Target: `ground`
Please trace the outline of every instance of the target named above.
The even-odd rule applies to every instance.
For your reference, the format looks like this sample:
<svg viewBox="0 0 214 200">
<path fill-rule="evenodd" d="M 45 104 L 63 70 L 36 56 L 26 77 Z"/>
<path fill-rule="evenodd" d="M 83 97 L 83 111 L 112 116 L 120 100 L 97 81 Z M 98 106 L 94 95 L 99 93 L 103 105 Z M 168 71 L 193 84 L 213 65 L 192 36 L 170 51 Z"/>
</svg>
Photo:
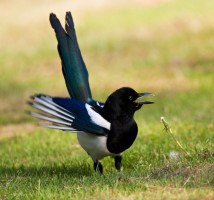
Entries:
<svg viewBox="0 0 214 200">
<path fill-rule="evenodd" d="M 183 199 L 214 199 L 214 112 L 213 108 L 214 70 L 213 66 L 214 60 L 214 20 L 213 15 L 214 1 L 210 0 L 140 1 L 101 1 L 91 0 L 86 2 L 77 0 L 51 1 L 18 1 L 0 1 L 0 15 L 1 19 L 0 34 L 0 94 L 1 98 L 0 107 L 0 199 Z M 138 136 L 132 147 L 124 153 L 121 173 L 117 173 L 114 167 L 113 159 L 107 158 L 103 160 L 104 176 L 94 173 L 91 160 L 78 144 L 75 134 L 40 128 L 37 125 L 39 121 L 28 116 L 25 111 L 31 109 L 25 104 L 31 94 L 43 93 L 55 96 L 68 96 L 61 70 L 59 57 L 57 53 L 55 36 L 48 20 L 49 12 L 55 12 L 63 22 L 67 10 L 72 12 L 76 27 L 80 47 L 90 75 L 90 83 L 94 99 L 105 101 L 109 94 L 118 88 L 124 86 L 129 86 L 140 92 L 152 92 L 157 96 L 148 98 L 155 101 L 155 105 L 146 105 L 134 115 L 140 129 Z M 162 115 L 169 123 L 177 139 L 190 154 L 189 157 L 179 148 L 170 135 L 163 131 L 163 124 L 159 123 Z"/>
</svg>

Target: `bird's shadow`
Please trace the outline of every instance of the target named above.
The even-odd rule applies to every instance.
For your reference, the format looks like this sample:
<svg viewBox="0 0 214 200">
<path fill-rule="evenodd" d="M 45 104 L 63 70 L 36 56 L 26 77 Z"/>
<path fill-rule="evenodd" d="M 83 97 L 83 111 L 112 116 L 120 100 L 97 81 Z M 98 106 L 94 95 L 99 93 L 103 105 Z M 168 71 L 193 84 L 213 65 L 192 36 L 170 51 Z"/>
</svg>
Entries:
<svg viewBox="0 0 214 200">
<path fill-rule="evenodd" d="M 87 164 L 73 164 L 69 166 L 60 165 L 46 166 L 28 166 L 22 165 L 17 167 L 15 166 L 8 167 L 4 166 L 5 167 L 0 167 L 0 171 L 1 177 L 13 177 L 38 178 L 47 177 L 76 178 L 80 178 L 83 176 L 89 176 L 93 173 L 92 168 L 89 164 L 85 163 Z"/>
</svg>

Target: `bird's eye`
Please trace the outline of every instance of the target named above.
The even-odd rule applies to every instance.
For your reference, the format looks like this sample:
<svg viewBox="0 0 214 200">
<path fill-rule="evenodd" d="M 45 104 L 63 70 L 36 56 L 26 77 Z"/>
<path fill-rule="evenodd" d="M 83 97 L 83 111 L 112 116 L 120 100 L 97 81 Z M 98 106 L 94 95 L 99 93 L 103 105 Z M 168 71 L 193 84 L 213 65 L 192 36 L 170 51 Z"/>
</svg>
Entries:
<svg viewBox="0 0 214 200">
<path fill-rule="evenodd" d="M 129 96 L 129 100 L 132 101 L 133 99 L 133 97 L 131 96 Z"/>
</svg>

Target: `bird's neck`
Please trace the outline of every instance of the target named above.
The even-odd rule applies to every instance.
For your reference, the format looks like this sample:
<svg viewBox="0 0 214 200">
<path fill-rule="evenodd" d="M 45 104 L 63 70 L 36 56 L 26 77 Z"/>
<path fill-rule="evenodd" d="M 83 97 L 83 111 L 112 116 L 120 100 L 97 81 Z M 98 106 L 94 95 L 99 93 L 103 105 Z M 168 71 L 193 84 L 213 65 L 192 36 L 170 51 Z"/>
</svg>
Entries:
<svg viewBox="0 0 214 200">
<path fill-rule="evenodd" d="M 111 123 L 111 129 L 109 133 L 108 132 L 107 146 L 108 150 L 113 153 L 120 153 L 129 148 L 133 143 L 136 138 L 138 130 L 137 124 L 136 123 L 134 119 L 134 111 L 130 108 L 125 106 L 123 107 L 116 104 L 114 106 L 114 102 L 110 101 L 110 104 L 107 100 L 107 104 L 106 102 L 103 109 L 102 108 L 102 113 L 100 113 L 103 117 Z"/>
<path fill-rule="evenodd" d="M 126 123 L 133 119 L 134 115 L 134 112 L 130 109 L 125 108 L 123 109 L 124 108 L 119 108 L 116 106 L 111 105 L 109 106 L 110 105 L 105 105 L 103 109 L 102 108 L 102 112 L 101 115 L 107 120 L 111 123 L 113 121 L 118 121 L 123 124 L 124 123 Z"/>
</svg>

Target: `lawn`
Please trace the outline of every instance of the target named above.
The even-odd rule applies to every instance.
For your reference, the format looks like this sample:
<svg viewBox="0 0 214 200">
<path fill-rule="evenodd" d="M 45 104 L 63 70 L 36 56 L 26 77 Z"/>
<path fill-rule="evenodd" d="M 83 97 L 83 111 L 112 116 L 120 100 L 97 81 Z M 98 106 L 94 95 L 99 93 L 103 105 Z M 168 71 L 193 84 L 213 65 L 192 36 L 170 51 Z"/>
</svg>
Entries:
<svg viewBox="0 0 214 200">
<path fill-rule="evenodd" d="M 210 0 L 170 0 L 152 4 L 141 1 L 95 1 L 91 0 L 87 2 L 74 0 L 54 1 L 18 1 L 0 1 L 0 15 L 1 19 L 0 36 L 0 114 L 0 199 L 179 199 L 214 199 L 214 111 L 213 107 L 214 97 L 214 20 L 213 15 L 214 1 Z M 90 84 L 94 99 L 104 101 L 110 93 L 122 86 L 129 86 L 140 92 L 151 92 L 157 95 L 148 99 L 156 101 L 154 105 L 146 105 L 136 113 L 135 118 L 139 127 L 139 131 L 137 139 L 130 149 L 124 152 L 121 173 L 115 172 L 113 158 L 107 158 L 103 159 L 104 177 L 93 171 L 92 162 L 88 155 L 82 150 L 77 141 L 75 134 L 41 128 L 37 126 L 39 121 L 27 115 L 25 111 L 30 109 L 25 103 L 33 93 L 43 93 L 54 96 L 68 96 L 61 69 L 61 64 L 56 48 L 57 44 L 53 30 L 49 24 L 48 16 L 51 11 L 55 12 L 63 22 L 66 10 L 72 11 L 79 43 L 90 77 Z M 171 136 L 163 130 L 163 124 L 159 122 L 162 115 L 168 121 L 177 139 L 190 154 L 186 155 L 177 145 Z M 173 152 L 179 155 L 175 157 L 170 156 Z"/>
</svg>

